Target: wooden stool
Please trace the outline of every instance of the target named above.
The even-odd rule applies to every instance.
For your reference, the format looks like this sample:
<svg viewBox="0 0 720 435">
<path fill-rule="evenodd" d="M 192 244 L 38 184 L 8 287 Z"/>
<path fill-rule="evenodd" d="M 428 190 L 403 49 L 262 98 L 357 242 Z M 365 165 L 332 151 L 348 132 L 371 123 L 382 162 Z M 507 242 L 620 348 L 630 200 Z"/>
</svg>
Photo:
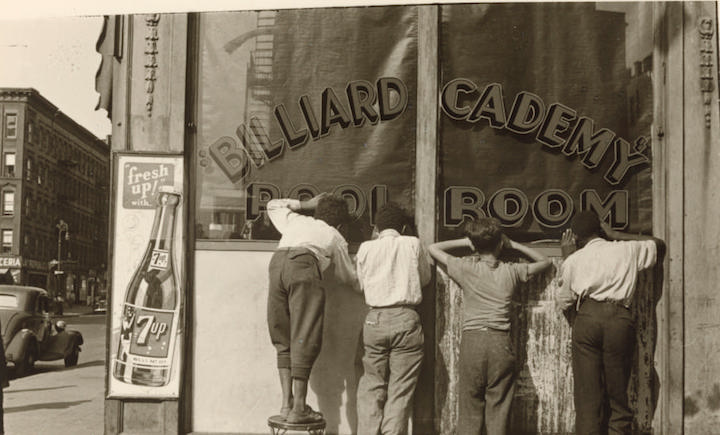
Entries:
<svg viewBox="0 0 720 435">
<path fill-rule="evenodd" d="M 286 434 L 288 430 L 293 431 L 299 431 L 306 432 L 310 435 L 324 435 L 326 426 L 326 422 L 323 418 L 321 421 L 310 423 L 301 423 L 295 424 L 286 422 L 281 415 L 276 415 L 268 418 L 268 425 L 270 428 L 272 435 L 282 435 Z"/>
</svg>

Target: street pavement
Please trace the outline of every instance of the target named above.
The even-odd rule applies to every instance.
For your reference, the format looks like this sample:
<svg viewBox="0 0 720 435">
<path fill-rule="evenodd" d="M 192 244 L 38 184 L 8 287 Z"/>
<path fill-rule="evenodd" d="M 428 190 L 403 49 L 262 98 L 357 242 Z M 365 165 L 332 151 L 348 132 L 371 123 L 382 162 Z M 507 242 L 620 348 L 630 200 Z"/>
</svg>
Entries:
<svg viewBox="0 0 720 435">
<path fill-rule="evenodd" d="M 33 371 L 22 378 L 16 378 L 14 368 L 9 364 L 10 378 L 10 387 L 4 390 L 5 433 L 9 435 L 98 435 L 103 433 L 104 419 L 105 336 L 106 327 L 104 314 L 88 314 L 78 315 L 73 313 L 88 310 L 67 308 L 63 317 L 69 328 L 82 332 L 84 342 L 77 367 L 65 368 L 62 360 L 49 362 L 37 362 Z"/>
</svg>

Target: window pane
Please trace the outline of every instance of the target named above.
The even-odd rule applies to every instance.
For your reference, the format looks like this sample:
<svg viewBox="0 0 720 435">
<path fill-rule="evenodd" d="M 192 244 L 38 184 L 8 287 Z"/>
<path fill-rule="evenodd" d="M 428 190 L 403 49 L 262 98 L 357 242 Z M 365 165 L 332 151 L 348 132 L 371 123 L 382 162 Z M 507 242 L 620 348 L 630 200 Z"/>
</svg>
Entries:
<svg viewBox="0 0 720 435">
<path fill-rule="evenodd" d="M 16 138 L 17 134 L 17 114 L 6 114 L 6 138 Z"/>
<path fill-rule="evenodd" d="M 594 209 L 615 228 L 635 232 L 651 230 L 650 133 L 653 112 L 652 75 L 652 3 L 518 3 L 441 6 L 440 60 L 443 80 L 439 190 L 446 193 L 441 202 L 440 239 L 456 237 L 464 221 L 484 214 L 499 218 L 511 236 L 522 240 L 559 238 L 575 210 Z"/>
<path fill-rule="evenodd" d="M 2 252 L 9 252 L 12 250 L 13 240 L 13 231 L 11 230 L 2 230 Z"/>
<path fill-rule="evenodd" d="M 264 212 L 268 199 L 279 197 L 307 198 L 324 190 L 343 194 L 358 217 L 345 231 L 350 242 L 370 238 L 372 212 L 389 198 L 409 208 L 413 203 L 415 124 L 415 95 L 417 68 L 417 13 L 414 7 L 376 7 L 372 8 L 341 8 L 202 14 L 200 25 L 199 137 L 197 155 L 197 238 L 273 240 L 280 238 Z"/>
<path fill-rule="evenodd" d="M 6 191 L 8 192 L 3 192 L 3 215 L 12 215 L 14 212 L 14 198 L 15 194 L 11 191 Z"/>
</svg>

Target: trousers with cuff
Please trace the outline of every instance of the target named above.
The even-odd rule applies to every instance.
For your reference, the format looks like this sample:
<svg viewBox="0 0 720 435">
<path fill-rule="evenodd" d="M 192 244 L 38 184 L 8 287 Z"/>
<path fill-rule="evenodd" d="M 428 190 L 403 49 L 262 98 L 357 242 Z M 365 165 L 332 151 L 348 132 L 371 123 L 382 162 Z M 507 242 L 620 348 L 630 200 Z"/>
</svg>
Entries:
<svg viewBox="0 0 720 435">
<path fill-rule="evenodd" d="M 572 333 L 572 361 L 574 381 L 574 398 L 576 413 L 576 433 L 589 435 L 600 434 L 632 434 L 633 415 L 628 403 L 627 390 L 631 372 L 635 341 L 635 330 L 633 317 L 629 309 L 619 304 L 607 302 L 598 302 L 588 298 L 581 305 L 574 322 Z"/>
<path fill-rule="evenodd" d="M 414 309 L 407 307 L 391 307 L 389 308 L 372 308 L 367 315 L 363 329 L 364 352 L 363 361 L 364 372 L 359 382 L 357 397 L 358 425 L 358 435 L 394 434 L 406 434 L 408 420 L 412 411 L 413 398 L 423 359 L 424 336 L 418 313 Z"/>
<path fill-rule="evenodd" d="M 302 248 L 278 249 L 273 255 L 269 267 L 269 288 L 267 310 L 268 326 L 271 340 L 277 351 L 277 368 L 282 369 L 290 369 L 292 378 L 308 380 L 313 365 L 321 350 L 322 340 L 325 296 L 321 281 L 321 274 L 316 257 L 308 249 Z"/>
</svg>

